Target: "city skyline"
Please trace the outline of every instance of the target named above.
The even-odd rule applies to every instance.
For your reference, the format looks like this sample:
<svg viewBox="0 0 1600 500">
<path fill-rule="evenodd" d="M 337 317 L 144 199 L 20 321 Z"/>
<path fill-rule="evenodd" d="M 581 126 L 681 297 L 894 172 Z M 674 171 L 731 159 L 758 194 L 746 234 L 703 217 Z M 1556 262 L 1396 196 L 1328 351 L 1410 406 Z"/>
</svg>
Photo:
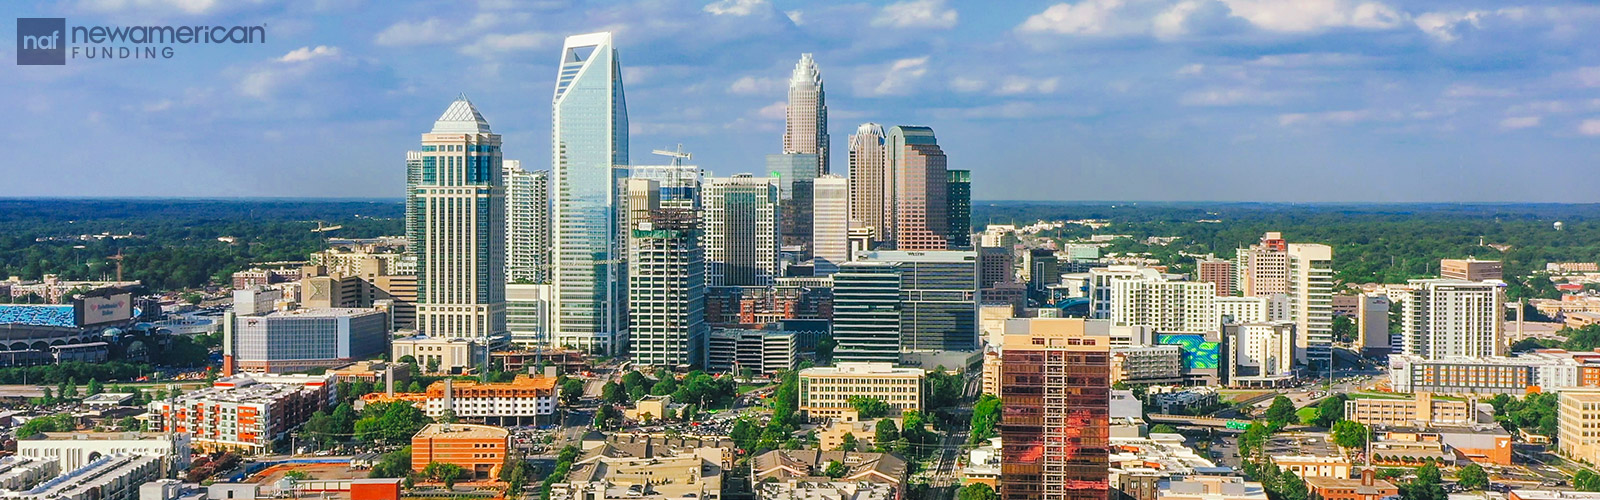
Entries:
<svg viewBox="0 0 1600 500">
<path fill-rule="evenodd" d="M 19 8 L 18 17 L 64 16 L 74 23 L 268 24 L 268 44 L 185 47 L 171 60 L 71 61 L 64 67 L 17 67 L 4 98 L 21 116 L 0 129 L 0 136 L 24 145 L 0 174 L 14 180 L 13 196 L 274 196 L 399 198 L 398 158 L 437 103 L 464 91 L 505 132 L 506 158 L 525 161 L 528 170 L 548 169 L 547 67 L 563 36 L 602 29 L 615 32 L 631 94 L 632 156 L 680 142 L 715 176 L 758 171 L 783 127 L 785 88 L 800 53 L 812 53 L 831 84 L 829 163 L 845 166 L 848 134 L 863 122 L 931 126 L 955 161 L 949 168 L 973 170 L 978 200 L 1389 201 L 1591 201 L 1600 180 L 1580 173 L 1600 155 L 1600 62 L 1581 26 L 1600 18 L 1600 8 L 1567 1 L 1520 8 L 1490 2 L 1319 2 L 1274 6 L 1240 0 L 1177 3 L 1153 0 L 1128 6 L 1094 0 L 987 10 L 949 2 L 911 1 L 875 5 L 805 4 L 746 0 L 661 2 L 594 7 L 488 2 L 447 15 L 422 3 L 381 9 L 363 2 L 305 5 L 139 2 Z M 435 55 L 447 56 L 453 71 L 419 71 Z M 64 141 L 99 144 L 98 148 L 74 147 Z"/>
</svg>

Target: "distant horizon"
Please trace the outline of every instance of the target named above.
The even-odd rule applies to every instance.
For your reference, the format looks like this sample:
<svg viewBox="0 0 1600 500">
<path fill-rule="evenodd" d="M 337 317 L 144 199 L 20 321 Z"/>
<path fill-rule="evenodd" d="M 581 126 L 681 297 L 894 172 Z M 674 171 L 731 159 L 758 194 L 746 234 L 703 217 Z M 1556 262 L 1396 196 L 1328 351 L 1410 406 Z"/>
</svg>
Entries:
<svg viewBox="0 0 1600 500">
<path fill-rule="evenodd" d="M 1021 199 L 998 200 L 972 199 L 971 204 L 1049 204 L 1072 205 L 1199 205 L 1210 204 L 1233 205 L 1300 205 L 1323 206 L 1431 206 L 1595 206 L 1600 209 L 1600 202 L 1463 201 L 1251 201 L 1229 200 L 1039 200 Z M 404 197 L 291 197 L 245 196 L 220 197 L 212 196 L 0 196 L 0 202 L 11 201 L 278 201 L 404 203 Z"/>
</svg>

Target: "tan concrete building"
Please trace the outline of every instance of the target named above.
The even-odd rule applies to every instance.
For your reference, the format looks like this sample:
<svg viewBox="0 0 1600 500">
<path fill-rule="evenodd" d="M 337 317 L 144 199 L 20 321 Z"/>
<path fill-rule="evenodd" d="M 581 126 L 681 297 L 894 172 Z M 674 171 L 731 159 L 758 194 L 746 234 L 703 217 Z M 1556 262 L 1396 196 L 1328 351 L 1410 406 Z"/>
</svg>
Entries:
<svg viewBox="0 0 1600 500">
<path fill-rule="evenodd" d="M 1412 400 L 1382 399 L 1373 398 L 1349 400 L 1345 402 L 1345 419 L 1371 426 L 1376 425 L 1398 427 L 1421 426 L 1452 426 L 1471 425 L 1476 423 L 1476 402 L 1472 400 L 1454 400 L 1434 399 L 1431 393 L 1419 392 Z"/>
<path fill-rule="evenodd" d="M 915 368 L 896 368 L 890 363 L 842 362 L 833 367 L 819 367 L 802 370 L 799 375 L 800 392 L 798 408 L 810 418 L 835 418 L 843 416 L 845 410 L 850 409 L 849 398 L 856 396 L 880 399 L 899 411 L 922 410 L 924 370 Z"/>
<path fill-rule="evenodd" d="M 1351 478 L 1351 460 L 1341 456 L 1291 455 L 1272 457 L 1273 462 L 1285 472 L 1289 472 L 1304 479 L 1309 479 L 1315 477 L 1338 478 Z"/>
<path fill-rule="evenodd" d="M 1440 264 L 1440 274 L 1441 278 L 1473 281 L 1500 280 L 1503 276 L 1503 266 L 1501 261 L 1493 260 L 1478 260 L 1470 258 L 1467 259 L 1441 259 Z"/>
<path fill-rule="evenodd" d="M 1592 463 L 1600 462 L 1600 390 L 1568 390 L 1560 392 L 1557 418 L 1559 451 L 1562 455 L 1575 460 L 1586 460 Z"/>
</svg>

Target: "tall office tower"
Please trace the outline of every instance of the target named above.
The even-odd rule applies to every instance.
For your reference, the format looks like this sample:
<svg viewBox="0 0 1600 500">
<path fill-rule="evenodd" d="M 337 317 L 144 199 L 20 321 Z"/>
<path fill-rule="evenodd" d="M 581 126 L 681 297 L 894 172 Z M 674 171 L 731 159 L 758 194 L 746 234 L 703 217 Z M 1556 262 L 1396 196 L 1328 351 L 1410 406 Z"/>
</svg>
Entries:
<svg viewBox="0 0 1600 500">
<path fill-rule="evenodd" d="M 839 265 L 850 260 L 849 235 L 849 188 L 847 178 L 835 175 L 825 175 L 815 180 L 814 191 L 812 234 L 812 250 L 815 273 L 819 275 L 831 274 L 837 271 Z"/>
<path fill-rule="evenodd" d="M 422 151 L 408 151 L 406 156 L 407 180 L 405 195 L 405 228 L 407 243 L 407 254 L 414 256 L 420 252 L 425 225 L 425 219 L 423 215 L 421 199 L 417 195 L 417 189 L 421 182 L 423 158 Z"/>
<path fill-rule="evenodd" d="M 1501 288 L 1505 285 L 1497 281 L 1479 282 L 1450 279 L 1409 280 L 1409 286 L 1399 290 L 1391 289 L 1390 294 L 1401 304 L 1402 316 L 1403 353 L 1431 359 L 1442 359 L 1452 357 L 1485 357 L 1505 354 L 1505 339 L 1501 318 L 1504 302 Z"/>
<path fill-rule="evenodd" d="M 802 258 L 809 254 L 811 245 L 814 204 L 814 186 L 819 168 L 817 155 L 806 153 L 787 153 L 766 156 L 768 174 L 777 180 L 780 204 L 780 236 L 782 246 L 795 248 Z"/>
<path fill-rule="evenodd" d="M 1358 336 L 1356 344 L 1362 348 L 1362 355 L 1372 357 L 1385 356 L 1393 352 L 1393 336 L 1389 330 L 1389 319 L 1393 303 L 1387 295 L 1361 293 L 1357 297 L 1357 311 L 1355 321 Z"/>
<path fill-rule="evenodd" d="M 1290 278 L 1288 294 L 1290 301 L 1291 319 L 1296 322 L 1300 338 L 1296 342 L 1297 348 L 1303 348 L 1304 357 L 1301 362 L 1325 367 L 1332 362 L 1332 303 L 1333 287 L 1332 248 L 1321 244 L 1288 244 Z"/>
<path fill-rule="evenodd" d="M 796 65 L 789 85 L 786 115 L 786 128 L 783 147 L 785 153 L 801 153 L 818 155 L 817 175 L 830 173 L 829 164 L 829 140 L 827 122 L 827 111 L 823 81 L 818 68 L 810 53 L 804 53 Z"/>
<path fill-rule="evenodd" d="M 891 181 L 893 214 L 889 221 L 890 227 L 889 238 L 898 250 L 943 250 L 948 248 L 947 234 L 949 230 L 947 195 L 948 173 L 946 169 L 946 158 L 939 146 L 931 128 L 916 126 L 897 126 L 891 128 L 885 141 Z"/>
<path fill-rule="evenodd" d="M 1219 331 L 1220 324 L 1216 309 L 1215 284 L 1200 282 L 1169 281 L 1157 274 L 1154 278 L 1142 277 L 1117 278 L 1111 280 L 1111 311 L 1110 318 L 1116 326 L 1145 326 L 1163 333 L 1205 333 Z"/>
<path fill-rule="evenodd" d="M 1216 296 L 1231 296 L 1235 288 L 1235 281 L 1234 262 L 1222 259 L 1206 259 L 1198 262 L 1198 281 L 1216 284 Z"/>
<path fill-rule="evenodd" d="M 946 197 L 948 225 L 947 238 L 948 244 L 951 249 L 962 249 L 972 247 L 971 237 L 972 233 L 971 220 L 971 170 L 947 170 L 948 176 Z"/>
<path fill-rule="evenodd" d="M 978 332 L 977 317 L 978 264 L 975 251 L 873 251 L 856 255 L 858 262 L 892 265 L 900 274 L 899 349 L 903 352 L 968 351 L 977 349 Z M 835 308 L 836 320 L 841 303 L 835 281 Z"/>
<path fill-rule="evenodd" d="M 1060 283 L 1061 279 L 1059 260 L 1054 250 L 1048 249 L 1031 249 L 1024 252 L 1028 259 L 1028 264 L 1027 268 L 1029 289 L 1036 292 L 1044 292 L 1048 286 Z"/>
<path fill-rule="evenodd" d="M 627 331 L 625 310 L 625 227 L 619 219 L 620 166 L 628 165 L 628 123 L 618 55 L 609 32 L 570 36 L 565 40 L 553 100 L 552 154 L 555 173 L 555 272 L 556 344 L 607 353 L 625 344 Z"/>
<path fill-rule="evenodd" d="M 888 218 L 892 212 L 889 205 L 892 201 L 892 188 L 889 184 L 891 177 L 887 172 L 888 164 L 884 129 L 878 124 L 869 122 L 859 126 L 857 132 L 849 137 L 849 170 L 851 227 L 870 229 L 869 247 L 887 238 Z"/>
<path fill-rule="evenodd" d="M 703 174 L 698 166 L 677 164 L 671 165 L 630 166 L 629 179 L 646 179 L 656 181 L 660 187 L 660 196 L 661 208 L 701 209 L 701 190 Z"/>
<path fill-rule="evenodd" d="M 548 171 L 529 172 L 521 168 L 519 160 L 504 160 L 503 165 L 503 175 L 506 188 L 506 276 L 509 283 L 544 283 L 548 278 L 549 232 Z"/>
<path fill-rule="evenodd" d="M 1007 415 L 999 424 L 1002 448 L 1000 498 L 1004 500 L 1107 500 L 1109 488 L 1110 327 L 1108 321 L 1058 318 L 1007 319 L 1000 365 L 1000 398 Z"/>
<path fill-rule="evenodd" d="M 774 179 L 738 173 L 732 177 L 708 179 L 702 195 L 707 271 L 707 286 L 764 286 L 772 284 L 774 278 L 779 277 L 778 240 L 778 191 Z"/>
<path fill-rule="evenodd" d="M 899 270 L 892 263 L 872 262 L 849 262 L 841 265 L 838 273 L 834 274 L 833 334 L 837 345 L 834 356 L 835 362 L 862 361 L 898 362 L 900 349 L 900 310 L 901 280 Z"/>
<path fill-rule="evenodd" d="M 634 362 L 642 365 L 675 368 L 680 367 L 704 368 L 708 327 L 705 321 L 705 268 L 698 216 L 692 209 L 657 209 L 638 221 L 631 232 L 629 258 L 629 351 Z"/>
<path fill-rule="evenodd" d="M 998 284 L 1015 282 L 1014 273 L 1014 258 L 1009 248 L 987 247 L 980 247 L 978 251 L 979 259 L 979 289 L 985 289 L 992 288 Z"/>
<path fill-rule="evenodd" d="M 1245 296 L 1268 296 L 1276 294 L 1287 294 L 1289 286 L 1289 266 L 1288 245 L 1279 232 L 1268 232 L 1263 236 L 1258 244 L 1239 249 L 1236 256 L 1239 278 L 1237 282 Z"/>
<path fill-rule="evenodd" d="M 419 270 L 417 312 L 419 333 L 440 338 L 459 338 L 492 345 L 507 341 L 505 290 L 505 191 L 502 183 L 501 138 L 464 96 L 453 102 L 435 123 L 431 131 L 421 135 L 421 174 L 415 194 L 423 214 L 422 249 L 417 253 Z"/>
<path fill-rule="evenodd" d="M 1501 261 L 1491 260 L 1480 260 L 1470 258 L 1466 259 L 1440 259 L 1440 278 L 1472 281 L 1501 280 L 1503 276 L 1503 265 Z"/>
</svg>

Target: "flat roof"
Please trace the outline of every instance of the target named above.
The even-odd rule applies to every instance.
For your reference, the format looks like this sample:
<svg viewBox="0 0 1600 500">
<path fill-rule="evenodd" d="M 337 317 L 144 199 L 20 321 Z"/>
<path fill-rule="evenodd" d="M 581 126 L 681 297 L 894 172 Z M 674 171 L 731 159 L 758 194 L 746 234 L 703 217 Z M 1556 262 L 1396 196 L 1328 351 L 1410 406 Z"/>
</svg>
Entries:
<svg viewBox="0 0 1600 500">
<path fill-rule="evenodd" d="M 442 424 L 437 423 L 427 425 L 416 434 L 413 439 L 422 438 L 486 439 L 504 439 L 509 437 L 510 433 L 507 429 L 487 425 L 465 424 Z"/>
<path fill-rule="evenodd" d="M 0 304 L 0 324 L 17 324 L 42 326 L 76 327 L 76 323 L 73 306 L 67 305 Z"/>
</svg>

